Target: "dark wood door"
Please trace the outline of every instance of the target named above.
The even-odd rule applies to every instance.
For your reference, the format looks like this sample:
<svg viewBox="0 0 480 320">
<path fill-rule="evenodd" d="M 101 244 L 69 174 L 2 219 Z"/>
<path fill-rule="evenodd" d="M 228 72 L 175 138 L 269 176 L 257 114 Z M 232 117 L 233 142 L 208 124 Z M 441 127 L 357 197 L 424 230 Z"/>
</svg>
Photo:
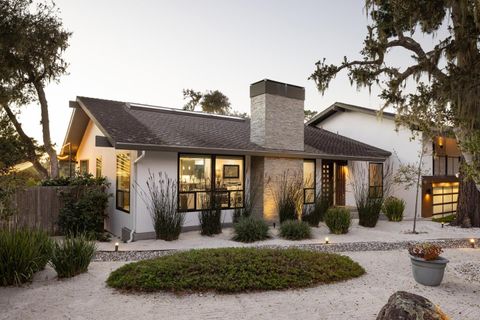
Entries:
<svg viewBox="0 0 480 320">
<path fill-rule="evenodd" d="M 338 162 L 337 162 L 335 166 L 335 205 L 340 206 L 345 206 L 346 178 L 346 165 L 342 163 Z"/>
</svg>

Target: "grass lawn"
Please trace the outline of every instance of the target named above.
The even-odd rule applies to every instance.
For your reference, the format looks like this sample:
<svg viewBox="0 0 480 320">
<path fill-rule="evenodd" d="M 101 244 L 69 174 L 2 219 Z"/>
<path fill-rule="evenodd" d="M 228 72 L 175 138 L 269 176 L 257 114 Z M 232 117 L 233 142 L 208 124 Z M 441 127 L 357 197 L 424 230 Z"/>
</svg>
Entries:
<svg viewBox="0 0 480 320">
<path fill-rule="evenodd" d="M 359 264 L 353 261 L 348 257 L 335 254 L 315 252 L 297 249 L 221 248 L 223 249 L 206 249 L 186 251 L 154 259 L 141 261 L 128 264 L 112 272 L 107 280 L 107 284 L 112 287 L 128 291 L 146 291 L 196 292 L 211 291 L 230 293 L 269 290 L 277 290 L 306 287 L 346 280 L 363 275 L 365 271 Z"/>
</svg>

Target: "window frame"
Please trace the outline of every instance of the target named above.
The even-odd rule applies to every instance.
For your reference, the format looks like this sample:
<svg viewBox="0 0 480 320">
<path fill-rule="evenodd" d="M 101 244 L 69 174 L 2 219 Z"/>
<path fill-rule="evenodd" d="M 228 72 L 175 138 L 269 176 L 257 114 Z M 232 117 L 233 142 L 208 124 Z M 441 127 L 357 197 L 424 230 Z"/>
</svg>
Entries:
<svg viewBox="0 0 480 320">
<path fill-rule="evenodd" d="M 118 210 L 129 214 L 130 213 L 130 209 L 128 209 L 128 210 L 123 207 L 119 207 L 118 204 L 118 196 L 119 192 L 126 192 L 123 190 L 119 190 L 118 187 L 119 184 L 118 181 L 117 167 L 118 157 L 120 154 L 124 154 L 128 155 L 130 164 L 129 171 L 129 186 L 128 190 L 129 198 L 129 206 L 130 208 L 131 200 L 131 176 L 132 172 L 131 167 L 131 156 L 130 152 L 120 152 L 115 154 L 115 178 L 116 182 L 115 187 L 115 208 Z"/>
<path fill-rule="evenodd" d="M 303 186 L 303 204 L 306 205 L 314 204 L 315 203 L 316 193 L 316 159 L 303 159 L 303 166 L 305 162 L 313 162 L 314 166 L 313 178 L 314 178 L 313 184 L 313 188 L 305 188 L 307 187 Z M 312 202 L 306 202 L 306 194 L 307 190 L 313 190 L 314 196 L 314 198 Z"/>
<path fill-rule="evenodd" d="M 369 162 L 368 165 L 368 196 L 371 198 L 381 198 L 383 197 L 384 189 L 383 191 L 384 185 L 384 169 L 383 162 Z M 379 186 L 375 185 L 372 186 L 370 183 L 371 181 L 371 173 L 370 169 L 371 165 L 380 165 L 381 167 L 381 183 Z M 373 189 L 380 188 L 381 192 L 380 194 L 375 197 L 372 196 L 372 187 Z"/>
<path fill-rule="evenodd" d="M 454 174 L 449 174 L 449 169 L 448 160 L 451 159 L 458 159 L 458 166 L 460 169 L 461 163 L 461 157 L 444 155 L 433 155 L 432 158 L 432 175 L 435 176 L 443 176 L 441 177 L 448 176 L 455 176 L 455 172 Z M 445 170 L 441 173 L 436 171 L 436 164 L 442 162 L 443 162 Z M 435 158 L 439 158 L 436 162 Z"/>
<path fill-rule="evenodd" d="M 245 207 L 245 191 L 246 169 L 245 155 L 223 154 L 195 153 L 186 153 L 182 152 L 177 154 L 177 211 L 182 212 L 198 212 L 210 210 L 212 208 L 197 209 L 197 193 L 209 193 L 211 198 L 214 194 L 228 193 L 228 207 L 219 207 L 220 210 L 228 210 L 241 209 Z M 183 156 L 208 156 L 211 160 L 211 166 L 210 170 L 211 174 L 210 178 L 211 182 L 210 190 L 186 191 L 180 191 L 180 158 Z M 242 160 L 243 170 L 243 178 L 242 189 L 230 190 L 216 190 L 216 178 L 215 174 L 216 170 L 216 160 L 217 158 L 228 157 L 237 157 Z M 194 194 L 194 209 L 180 209 L 180 198 L 181 194 L 191 194 Z M 241 206 L 235 207 L 231 206 L 231 192 L 242 192 L 242 202 Z M 222 169 L 222 175 L 223 173 L 223 167 Z"/>
<path fill-rule="evenodd" d="M 89 159 L 82 159 L 80 160 L 79 161 L 79 171 L 80 175 L 84 175 L 89 173 Z M 82 172 L 82 164 L 83 164 L 86 163 L 86 172 Z"/>
<path fill-rule="evenodd" d="M 102 156 L 97 156 L 95 159 L 95 176 L 96 178 L 100 178 L 102 177 L 103 165 L 103 161 Z M 100 168 L 98 165 L 100 162 Z"/>
</svg>

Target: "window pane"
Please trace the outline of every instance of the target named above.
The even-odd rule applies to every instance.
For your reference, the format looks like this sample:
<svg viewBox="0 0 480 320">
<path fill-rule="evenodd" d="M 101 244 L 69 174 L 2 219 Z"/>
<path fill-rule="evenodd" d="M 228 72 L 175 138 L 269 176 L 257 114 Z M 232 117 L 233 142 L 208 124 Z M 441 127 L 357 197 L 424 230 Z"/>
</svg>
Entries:
<svg viewBox="0 0 480 320">
<path fill-rule="evenodd" d="M 216 207 L 227 208 L 229 207 L 229 193 L 227 192 L 215 192 L 214 206 Z"/>
<path fill-rule="evenodd" d="M 204 192 L 197 192 L 197 201 L 196 208 L 199 210 L 206 209 L 209 207 L 210 203 L 210 193 Z"/>
<path fill-rule="evenodd" d="M 125 211 L 129 212 L 130 206 L 130 153 L 121 153 L 117 154 L 116 161 L 116 180 L 117 208 L 121 209 Z"/>
<path fill-rule="evenodd" d="M 96 160 L 96 176 L 97 178 L 102 177 L 102 159 L 101 157 L 97 157 Z"/>
<path fill-rule="evenodd" d="M 205 191 L 211 189 L 211 157 L 201 155 L 197 156 L 193 155 L 184 155 L 180 157 L 179 165 L 179 169 L 180 191 Z"/>
<path fill-rule="evenodd" d="M 304 160 L 303 166 L 303 170 L 304 188 L 314 188 L 315 186 L 315 176 L 314 178 L 315 172 L 315 160 Z"/>
<path fill-rule="evenodd" d="M 446 168 L 446 161 L 447 161 L 445 156 L 435 156 L 434 159 L 434 175 L 447 175 Z"/>
<path fill-rule="evenodd" d="M 88 174 L 88 160 L 80 160 L 80 164 L 79 169 L 80 174 Z"/>
<path fill-rule="evenodd" d="M 195 194 L 193 193 L 180 193 L 179 196 L 179 209 L 182 210 L 191 210 L 195 209 Z"/>
<path fill-rule="evenodd" d="M 433 204 L 438 204 L 443 202 L 443 196 L 439 195 L 441 196 L 434 196 L 433 199 Z"/>
<path fill-rule="evenodd" d="M 369 166 L 369 183 L 370 197 L 381 197 L 383 192 L 383 164 L 381 163 L 370 163 Z"/>
<path fill-rule="evenodd" d="M 234 192 L 230 192 L 230 206 L 234 208 L 237 207 L 243 207 L 243 191 L 232 191 Z"/>
<path fill-rule="evenodd" d="M 215 190 L 219 191 L 234 190 L 243 190 L 244 173 L 243 162 L 243 157 L 227 156 L 217 156 L 215 160 Z"/>
<path fill-rule="evenodd" d="M 305 197 L 304 202 L 307 203 L 314 203 L 315 201 L 315 190 L 313 189 L 305 189 Z"/>
</svg>

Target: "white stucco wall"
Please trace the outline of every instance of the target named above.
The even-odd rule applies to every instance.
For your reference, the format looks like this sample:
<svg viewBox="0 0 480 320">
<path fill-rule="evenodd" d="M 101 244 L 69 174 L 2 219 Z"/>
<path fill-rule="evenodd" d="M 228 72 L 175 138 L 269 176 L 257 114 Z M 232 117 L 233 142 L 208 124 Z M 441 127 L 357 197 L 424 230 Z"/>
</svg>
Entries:
<svg viewBox="0 0 480 320">
<path fill-rule="evenodd" d="M 136 223 L 135 228 L 137 233 L 145 233 L 154 232 L 153 226 L 150 214 L 145 203 L 140 194 L 140 188 L 146 191 L 146 182 L 149 176 L 149 172 L 157 174 L 160 172 L 166 173 L 168 177 L 176 180 L 177 176 L 178 156 L 177 152 L 165 152 L 147 151 L 145 155 L 136 165 L 136 177 L 132 191 L 132 201 L 137 201 L 137 204 L 133 203 L 133 209 L 136 213 Z M 198 212 L 186 212 L 184 227 L 199 226 Z M 245 168 L 246 172 L 245 179 L 245 192 L 247 192 L 249 183 L 250 171 L 250 156 L 245 157 Z M 222 210 L 222 219 L 223 223 L 232 223 L 233 210 Z"/>
<path fill-rule="evenodd" d="M 116 235 L 120 235 L 122 227 L 132 228 L 133 220 L 132 213 L 127 213 L 116 209 L 115 203 L 116 165 L 116 152 L 128 152 L 130 151 L 117 151 L 113 148 L 95 146 L 95 136 L 103 136 L 103 135 L 99 128 L 91 121 L 90 121 L 86 129 L 84 136 L 77 152 L 77 162 L 80 163 L 80 160 L 89 160 L 89 173 L 95 175 L 96 169 L 96 157 L 102 157 L 102 175 L 106 177 L 110 185 L 108 192 L 113 195 L 109 200 L 108 209 L 107 207 L 109 217 L 106 222 L 106 229 Z M 131 161 L 132 167 L 131 169 L 133 173 L 133 160 L 136 156 L 136 152 L 130 152 Z"/>
<path fill-rule="evenodd" d="M 395 173 L 401 163 L 405 164 L 418 162 L 418 158 L 422 143 L 419 138 L 411 140 L 412 134 L 409 129 L 399 128 L 398 133 L 395 129 L 395 124 L 393 120 L 388 118 L 379 118 L 375 116 L 358 112 L 347 111 L 336 113 L 319 124 L 318 127 L 340 134 L 385 150 L 392 152 L 392 156 L 386 161 L 391 161 L 393 170 Z M 405 191 L 404 186 L 399 185 L 395 185 L 392 189 L 392 195 L 404 199 L 406 202 L 405 217 L 413 217 L 415 205 L 415 187 Z M 424 157 L 424 170 L 432 171 L 432 162 L 431 151 L 428 151 Z M 355 205 L 353 194 L 347 179 L 347 184 L 346 205 Z M 421 211 L 421 201 L 419 200 L 418 211 L 419 215 Z M 427 142 L 427 149 L 431 150 Z"/>
</svg>

